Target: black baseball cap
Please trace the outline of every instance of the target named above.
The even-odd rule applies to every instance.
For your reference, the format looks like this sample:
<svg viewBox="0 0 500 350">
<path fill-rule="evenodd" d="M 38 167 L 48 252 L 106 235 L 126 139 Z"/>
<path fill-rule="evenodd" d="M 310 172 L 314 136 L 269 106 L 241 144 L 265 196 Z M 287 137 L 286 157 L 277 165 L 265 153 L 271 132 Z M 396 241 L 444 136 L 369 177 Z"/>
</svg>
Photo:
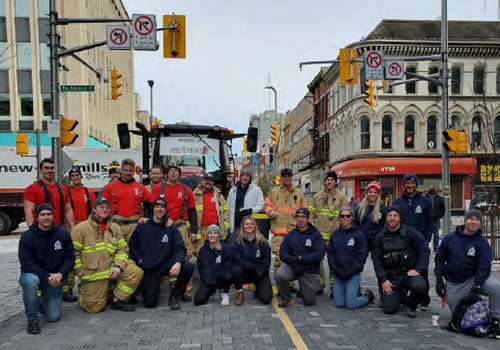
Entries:
<svg viewBox="0 0 500 350">
<path fill-rule="evenodd" d="M 291 176 L 293 175 L 293 171 L 289 168 L 285 168 L 281 170 L 281 176 Z"/>
</svg>

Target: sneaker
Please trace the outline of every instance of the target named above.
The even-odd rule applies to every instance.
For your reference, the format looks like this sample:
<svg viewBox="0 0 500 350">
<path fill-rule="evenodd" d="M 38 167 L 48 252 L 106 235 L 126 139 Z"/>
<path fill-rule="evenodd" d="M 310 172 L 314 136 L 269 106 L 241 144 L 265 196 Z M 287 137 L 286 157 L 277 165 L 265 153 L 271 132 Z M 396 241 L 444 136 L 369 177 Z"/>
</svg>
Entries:
<svg viewBox="0 0 500 350">
<path fill-rule="evenodd" d="M 412 318 L 416 318 L 417 314 L 416 312 L 416 308 L 407 308 L 407 309 L 406 313 L 407 317 Z"/>
<path fill-rule="evenodd" d="M 70 292 L 64 292 L 63 295 L 63 300 L 64 302 L 73 303 L 79 301 L 77 300 L 79 299 Z"/>
<path fill-rule="evenodd" d="M 129 312 L 135 311 L 135 306 L 133 305 L 128 304 L 126 301 L 119 300 L 117 301 L 113 301 L 111 304 L 111 309 L 114 310 L 118 310 L 122 311 Z"/>
<path fill-rule="evenodd" d="M 244 295 L 243 291 L 237 291 L 235 297 L 234 302 L 235 306 L 241 306 L 244 302 Z"/>
<path fill-rule="evenodd" d="M 227 293 L 222 293 L 222 298 L 221 305 L 224 306 L 229 306 L 230 302 L 229 304 L 229 294 Z"/>
<path fill-rule="evenodd" d="M 496 319 L 497 318 L 492 318 L 490 323 L 489 334 L 489 338 L 494 339 L 500 339 L 500 320 Z"/>
<path fill-rule="evenodd" d="M 292 298 L 288 300 L 286 300 L 282 299 L 279 304 L 279 307 L 284 308 L 294 305 L 294 299 Z"/>
<path fill-rule="evenodd" d="M 363 295 L 368 298 L 368 300 L 370 304 L 373 303 L 373 302 L 375 298 L 374 294 L 370 289 L 366 289 L 364 294 Z"/>
<path fill-rule="evenodd" d="M 37 334 L 41 333 L 41 330 L 39 325 L 38 322 L 29 322 L 27 326 L 27 333 L 34 335 Z"/>
<path fill-rule="evenodd" d="M 168 301 L 168 306 L 169 306 L 171 310 L 179 310 L 180 308 L 178 297 L 170 293 Z"/>
</svg>

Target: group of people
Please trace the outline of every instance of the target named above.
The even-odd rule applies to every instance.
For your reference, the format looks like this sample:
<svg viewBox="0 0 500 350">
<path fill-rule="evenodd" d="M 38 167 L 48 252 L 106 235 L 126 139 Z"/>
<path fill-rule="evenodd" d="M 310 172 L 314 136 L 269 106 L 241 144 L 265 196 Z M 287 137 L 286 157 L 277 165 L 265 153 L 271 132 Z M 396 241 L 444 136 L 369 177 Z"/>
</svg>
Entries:
<svg viewBox="0 0 500 350">
<path fill-rule="evenodd" d="M 54 161 L 45 158 L 40 165 L 42 179 L 29 186 L 24 193 L 25 214 L 29 229 L 20 239 L 21 283 L 29 334 L 40 334 L 39 311 L 43 311 L 48 321 L 60 320 L 62 301 L 77 301 L 82 309 L 90 313 L 101 312 L 108 304 L 114 310 L 133 311 L 139 295 L 145 308 L 157 307 L 162 289 L 169 289 L 168 304 L 173 311 L 180 308 L 180 300 L 193 301 L 196 306 L 205 303 L 219 290 L 222 305 L 229 305 L 229 288 L 235 287 L 234 304 L 240 307 L 244 302 L 243 285 L 253 285 L 254 296 L 264 304 L 270 303 L 274 294 L 279 293 L 279 307 L 288 307 L 294 304 L 294 293 L 308 306 L 314 304 L 318 295 L 323 293 L 328 279 L 334 306 L 356 309 L 373 302 L 376 295 L 370 290 L 361 291 L 361 274 L 370 253 L 378 281 L 381 306 L 384 313 L 393 314 L 404 304 L 408 317 L 416 317 L 417 308 L 426 309 L 430 303 L 428 270 L 431 240 L 438 232 L 434 210 L 436 204 L 417 190 L 418 180 L 414 174 L 405 174 L 403 195 L 388 209 L 381 202 L 382 187 L 375 180 L 366 186 L 364 199 L 353 209 L 337 185 L 337 174 L 333 171 L 326 172 L 323 190 L 315 195 L 309 206 L 301 190 L 292 185 L 292 169 L 282 169 L 279 186 L 273 188 L 265 199 L 261 189 L 252 179 L 252 169 L 243 167 L 238 183 L 230 190 L 226 200 L 214 184 L 213 175 L 206 173 L 195 191 L 180 182 L 181 168 L 172 164 L 164 172 L 163 166 L 153 165 L 150 174 L 151 184 L 146 187 L 134 179 L 135 163 L 128 159 L 109 167 L 110 182 L 100 191 L 98 197 L 82 185 L 80 170 L 75 166 L 68 172 L 72 184 L 66 187 L 54 182 Z M 448 294 L 448 303 L 452 312 L 464 296 L 486 293 L 490 301 L 490 335 L 500 339 L 500 282 L 491 275 L 491 249 L 481 233 L 481 213 L 472 209 L 465 215 L 465 223 L 443 239 L 436 252 L 436 290 L 439 295 Z M 270 242 L 260 233 L 257 221 L 264 213 L 270 217 Z M 192 279 L 195 268 L 195 260 L 201 281 L 193 295 Z M 74 274 L 79 277 L 78 297 L 72 296 Z M 271 254 L 274 255 L 274 287 L 270 276 Z M 329 276 L 325 272 L 325 262 L 329 268 Z"/>
</svg>

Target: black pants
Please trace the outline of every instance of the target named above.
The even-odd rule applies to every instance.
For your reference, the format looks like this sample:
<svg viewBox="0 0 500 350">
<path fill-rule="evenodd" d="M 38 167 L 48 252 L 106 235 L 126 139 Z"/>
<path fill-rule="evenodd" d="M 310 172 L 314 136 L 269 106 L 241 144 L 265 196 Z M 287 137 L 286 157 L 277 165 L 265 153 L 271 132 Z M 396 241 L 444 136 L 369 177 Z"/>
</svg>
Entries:
<svg viewBox="0 0 500 350">
<path fill-rule="evenodd" d="M 422 303 L 425 298 L 427 285 L 423 276 L 410 277 L 406 275 L 398 276 L 389 279 L 394 286 L 392 287 L 393 293 L 391 296 L 384 293 L 380 286 L 380 296 L 383 312 L 389 314 L 394 314 L 399 308 L 402 303 L 412 309 L 416 309 L 419 303 Z"/>
<path fill-rule="evenodd" d="M 236 290 L 242 289 L 243 284 L 247 283 L 251 283 L 255 284 L 257 296 L 260 301 L 265 304 L 270 304 L 272 297 L 272 287 L 270 278 L 268 273 L 262 276 L 258 276 L 254 270 L 249 270 L 245 269 L 241 266 L 234 266 L 231 271 L 235 286 Z"/>
<path fill-rule="evenodd" d="M 176 262 L 172 262 L 162 269 L 150 270 L 144 271 L 144 276 L 141 285 L 141 293 L 143 301 L 143 305 L 147 308 L 153 308 L 157 306 L 159 300 L 160 288 L 160 283 L 162 276 L 169 276 L 169 271 Z M 187 285 L 193 274 L 194 268 L 193 264 L 187 261 L 181 264 L 181 268 L 175 284 L 171 292 L 173 295 L 178 297 L 183 295 L 186 289 Z"/>
<path fill-rule="evenodd" d="M 209 297 L 215 293 L 217 289 L 222 289 L 224 293 L 228 293 L 231 286 L 232 281 L 232 277 L 229 271 L 225 271 L 221 276 L 215 285 L 211 286 L 206 285 L 202 280 L 199 286 L 195 293 L 194 298 L 194 302 L 195 306 L 204 304 L 208 301 Z"/>
</svg>

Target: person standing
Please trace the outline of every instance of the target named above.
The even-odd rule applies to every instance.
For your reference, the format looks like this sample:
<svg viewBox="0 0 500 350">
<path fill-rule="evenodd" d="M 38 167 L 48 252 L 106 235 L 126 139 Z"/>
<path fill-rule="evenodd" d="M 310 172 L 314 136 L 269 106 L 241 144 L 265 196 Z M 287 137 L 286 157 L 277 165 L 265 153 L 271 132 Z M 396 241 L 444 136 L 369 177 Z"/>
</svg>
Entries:
<svg viewBox="0 0 500 350">
<path fill-rule="evenodd" d="M 431 186 L 426 197 L 430 200 L 431 204 L 432 212 L 432 216 L 434 223 L 433 246 L 434 252 L 437 252 L 438 247 L 440 238 L 439 233 L 441 225 L 441 220 L 444 216 L 446 211 L 444 200 L 438 193 L 437 195 L 435 188 Z"/>
<path fill-rule="evenodd" d="M 83 185 L 82 180 L 82 174 L 80 168 L 76 166 L 72 166 L 68 173 L 71 184 L 67 186 L 69 199 L 74 215 L 75 225 L 86 220 L 90 216 L 92 212 L 93 202 L 95 201 L 96 197 L 93 192 Z"/>
<path fill-rule="evenodd" d="M 264 209 L 264 197 L 261 188 L 256 184 L 252 182 L 252 171 L 251 167 L 242 167 L 239 180 L 230 190 L 227 199 L 229 209 L 230 231 L 229 241 L 235 241 L 240 231 L 240 227 L 242 218 L 248 215 L 257 214 L 261 213 Z"/>
<path fill-rule="evenodd" d="M 163 181 L 164 174 L 163 167 L 159 164 L 153 164 L 149 172 L 150 182 L 146 187 L 149 193 L 151 193 L 153 187 L 159 184 Z"/>
<path fill-rule="evenodd" d="M 344 206 L 348 205 L 347 197 L 337 189 L 337 182 L 338 178 L 335 171 L 328 171 L 324 179 L 324 189 L 313 196 L 313 204 L 309 208 L 312 218 L 312 223 L 320 232 L 326 244 L 328 244 L 331 235 L 339 226 L 339 209 Z M 319 293 L 322 293 L 325 286 L 326 277 L 325 274 L 324 264 L 323 261 L 320 265 L 320 288 Z M 333 292 L 333 274 L 330 270 L 329 279 L 330 291 Z"/>
<path fill-rule="evenodd" d="M 292 186 L 292 179 L 293 173 L 291 169 L 286 168 L 281 171 L 280 186 L 272 189 L 265 201 L 265 212 L 270 216 L 271 226 L 270 230 L 273 235 L 271 239 L 271 250 L 275 257 L 274 262 L 274 268 L 276 272 L 281 265 L 280 254 L 280 248 L 286 234 L 295 228 L 296 224 L 295 215 L 296 210 L 302 207 L 307 207 L 308 205 L 301 190 Z"/>
<path fill-rule="evenodd" d="M 21 274 L 19 282 L 21 286 L 27 324 L 27 333 L 32 334 L 37 334 L 41 332 L 39 324 L 39 299 L 37 295 L 39 289 L 42 294 L 41 299 L 46 320 L 50 322 L 60 321 L 63 295 L 62 283 L 67 274 L 73 269 L 75 260 L 73 246 L 69 234 L 61 227 L 54 225 L 54 211 L 51 205 L 42 202 L 36 209 L 37 219 L 21 237 L 18 251 L 21 268 Z"/>
<path fill-rule="evenodd" d="M 168 300 L 168 304 L 171 310 L 177 310 L 181 308 L 178 300 L 180 296 L 184 295 L 187 285 L 192 276 L 194 268 L 192 264 L 185 260 L 186 252 L 182 238 L 177 228 L 173 225 L 169 227 L 165 226 L 167 219 L 167 203 L 162 199 L 157 199 L 153 204 L 153 212 L 148 222 L 144 224 L 139 224 L 132 235 L 129 244 L 131 256 L 137 264 L 144 271 L 144 275 L 141 286 L 141 291 L 143 303 L 146 308 L 153 308 L 157 306 L 159 299 L 161 280 L 163 276 L 175 277 L 176 281 L 170 293 Z"/>
<path fill-rule="evenodd" d="M 221 229 L 221 236 L 224 241 L 228 235 L 229 227 L 229 217 L 228 206 L 220 190 L 214 186 L 214 178 L 212 174 L 206 173 L 193 193 L 195 199 L 198 231 L 193 242 L 193 251 L 195 255 L 197 255 L 207 238 L 207 228 L 211 225 L 218 225 Z"/>
<path fill-rule="evenodd" d="M 116 180 L 120 177 L 120 165 L 117 161 L 114 161 L 110 162 L 107 169 L 108 169 L 108 183 L 110 183 Z M 105 186 L 104 186 L 99 189 L 98 196 L 96 197 L 101 198 L 102 194 L 104 190 Z"/>
</svg>

